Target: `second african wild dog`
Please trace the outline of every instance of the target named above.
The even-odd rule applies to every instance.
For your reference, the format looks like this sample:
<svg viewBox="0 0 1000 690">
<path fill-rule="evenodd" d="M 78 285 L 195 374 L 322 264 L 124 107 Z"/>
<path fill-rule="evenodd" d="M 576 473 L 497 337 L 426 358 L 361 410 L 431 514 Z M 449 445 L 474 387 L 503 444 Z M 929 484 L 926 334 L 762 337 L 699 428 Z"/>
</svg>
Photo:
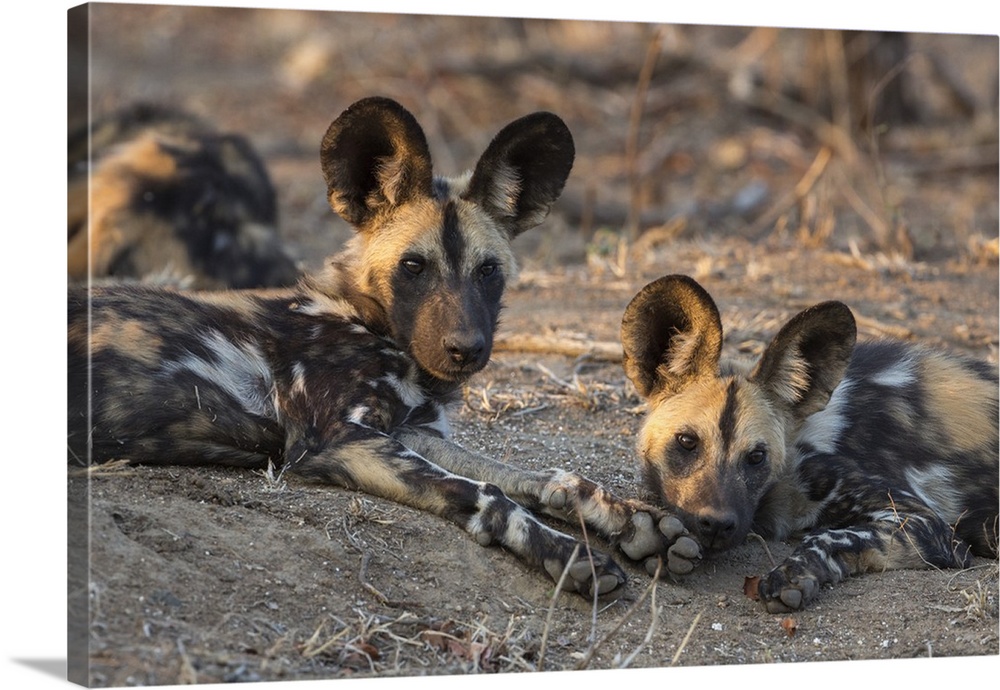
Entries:
<svg viewBox="0 0 1000 690">
<path fill-rule="evenodd" d="M 856 325 L 851 311 L 841 302 L 825 302 L 801 312 L 782 327 L 754 365 L 721 359 L 723 336 L 719 312 L 709 294 L 691 278 L 674 275 L 650 283 L 635 296 L 624 313 L 621 330 L 626 373 L 650 407 L 638 442 L 645 482 L 666 508 L 675 512 L 708 553 L 740 544 L 751 530 L 771 539 L 810 529 L 790 557 L 759 580 L 759 594 L 769 612 L 801 609 L 815 598 L 821 587 L 857 573 L 916 567 L 964 567 L 972 554 L 997 556 L 998 479 L 998 377 L 989 364 L 898 341 L 856 342 Z"/>
<path fill-rule="evenodd" d="M 563 121 L 551 113 L 533 113 L 506 126 L 489 145 L 471 173 L 456 179 L 433 178 L 427 141 L 413 116 L 395 101 L 373 97 L 354 104 L 331 124 L 322 142 L 321 161 L 331 206 L 358 231 L 342 253 L 331 258 L 325 271 L 284 292 L 183 293 L 136 286 L 103 287 L 69 292 L 70 461 L 122 458 L 136 463 L 207 464 L 266 468 L 269 462 L 300 476 L 364 491 L 438 514 L 457 523 L 483 544 L 497 543 L 557 580 L 579 547 L 579 558 L 568 570 L 570 590 L 607 593 L 624 582 L 624 573 L 608 555 L 594 551 L 589 563 L 583 543 L 546 526 L 530 511 L 539 511 L 575 522 L 578 516 L 632 559 L 645 562 L 649 571 L 661 557 L 673 573 L 689 572 L 701 553 L 678 520 L 653 507 L 616 497 L 586 479 L 562 470 L 526 472 L 471 453 L 447 441 L 446 407 L 466 380 L 488 363 L 505 284 L 517 275 L 510 240 L 542 221 L 561 192 L 575 158 L 573 139 Z"/>
<path fill-rule="evenodd" d="M 299 276 L 298 268 L 283 248 L 278 232 L 276 194 L 264 165 L 246 137 L 219 131 L 187 112 L 141 103 L 116 110 L 69 134 L 68 149 L 68 277 L 75 282 L 96 278 L 140 280 L 195 289 L 273 287 L 293 285 Z"/>
</svg>

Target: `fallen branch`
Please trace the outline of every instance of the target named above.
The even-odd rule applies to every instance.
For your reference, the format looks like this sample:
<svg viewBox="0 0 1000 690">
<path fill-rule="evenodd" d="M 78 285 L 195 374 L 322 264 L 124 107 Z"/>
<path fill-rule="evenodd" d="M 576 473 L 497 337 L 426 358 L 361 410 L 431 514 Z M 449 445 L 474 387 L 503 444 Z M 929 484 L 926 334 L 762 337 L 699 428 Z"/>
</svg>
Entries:
<svg viewBox="0 0 1000 690">
<path fill-rule="evenodd" d="M 564 355 L 570 357 L 588 357 L 594 360 L 610 362 L 620 362 L 622 358 L 622 349 L 620 344 L 616 342 L 598 341 L 589 341 L 560 336 L 531 335 L 527 334 L 512 334 L 498 337 L 494 344 L 494 351 L 521 352 Z"/>
</svg>

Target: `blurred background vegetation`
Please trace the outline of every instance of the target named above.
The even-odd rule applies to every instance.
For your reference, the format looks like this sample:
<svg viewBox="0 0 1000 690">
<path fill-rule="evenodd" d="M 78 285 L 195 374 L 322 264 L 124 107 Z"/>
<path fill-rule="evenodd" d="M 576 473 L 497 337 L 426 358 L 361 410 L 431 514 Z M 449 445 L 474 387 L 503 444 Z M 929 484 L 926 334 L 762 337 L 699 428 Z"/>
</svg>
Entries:
<svg viewBox="0 0 1000 690">
<path fill-rule="evenodd" d="M 94 115 L 137 100 L 181 106 L 251 139 L 268 162 L 279 189 L 283 230 L 308 265 L 331 251 L 331 241 L 350 232 L 327 210 L 318 169 L 318 143 L 331 119 L 356 99 L 376 93 L 393 97 L 410 109 L 425 128 L 438 171 L 450 175 L 466 169 L 501 125 L 531 110 L 550 109 L 565 118 L 576 138 L 578 159 L 549 231 L 521 247 L 527 258 L 544 264 L 594 260 L 618 265 L 670 240 L 724 234 L 752 241 L 786 241 L 923 261 L 945 258 L 996 262 L 998 214 L 998 44 L 996 36 L 650 24 L 630 22 L 461 17 L 281 10 L 98 4 L 90 5 L 90 83 Z M 71 90 L 86 88 L 86 58 L 70 43 Z M 71 109 L 71 123 L 84 112 Z"/>
</svg>

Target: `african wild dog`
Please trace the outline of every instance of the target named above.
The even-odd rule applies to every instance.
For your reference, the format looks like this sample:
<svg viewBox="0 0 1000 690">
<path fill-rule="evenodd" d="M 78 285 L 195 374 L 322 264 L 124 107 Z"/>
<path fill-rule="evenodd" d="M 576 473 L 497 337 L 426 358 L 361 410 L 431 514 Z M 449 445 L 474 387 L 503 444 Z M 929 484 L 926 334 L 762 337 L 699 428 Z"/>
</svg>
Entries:
<svg viewBox="0 0 1000 690">
<path fill-rule="evenodd" d="M 776 335 L 753 366 L 720 358 L 723 336 L 719 312 L 708 293 L 686 276 L 666 276 L 645 286 L 628 305 L 621 325 L 625 372 L 650 407 L 638 444 L 646 484 L 667 509 L 675 512 L 708 553 L 741 544 L 751 529 L 762 536 L 781 539 L 796 531 L 810 530 L 790 557 L 760 580 L 759 595 L 770 612 L 800 609 L 814 599 L 821 587 L 857 573 L 925 566 L 964 567 L 972 554 L 997 556 L 998 500 L 998 379 L 994 366 L 900 341 L 856 342 L 856 325 L 851 311 L 842 302 L 823 302 L 796 315 Z"/>
<path fill-rule="evenodd" d="M 96 463 L 120 457 L 136 463 L 211 464 L 264 468 L 271 462 L 297 475 L 378 495 L 446 517 L 486 544 L 497 543 L 558 580 L 577 546 L 581 557 L 568 571 L 570 590 L 608 592 L 624 582 L 624 573 L 609 556 L 594 551 L 591 565 L 581 542 L 543 525 L 530 510 L 573 521 L 579 517 L 649 571 L 661 556 L 673 572 L 688 572 L 701 553 L 676 519 L 653 507 L 615 497 L 590 481 L 561 470 L 526 472 L 468 452 L 447 441 L 446 407 L 466 380 L 489 362 L 504 286 L 517 275 L 510 240 L 542 221 L 561 192 L 576 154 L 569 130 L 556 115 L 539 111 L 508 124 L 491 142 L 471 173 L 456 179 L 433 178 L 427 142 L 414 117 L 393 100 L 372 97 L 355 103 L 330 125 L 321 145 L 321 161 L 331 206 L 358 231 L 341 254 L 332 257 L 325 271 L 286 291 L 185 293 L 129 285 L 70 292 L 69 338 L 71 461 L 89 456 Z"/>
<path fill-rule="evenodd" d="M 74 283 L 88 278 L 137 279 L 199 289 L 291 286 L 298 279 L 298 268 L 285 251 L 278 235 L 276 194 L 264 165 L 245 137 L 221 132 L 186 112 L 138 103 L 112 113 L 68 135 L 68 276 Z"/>
</svg>

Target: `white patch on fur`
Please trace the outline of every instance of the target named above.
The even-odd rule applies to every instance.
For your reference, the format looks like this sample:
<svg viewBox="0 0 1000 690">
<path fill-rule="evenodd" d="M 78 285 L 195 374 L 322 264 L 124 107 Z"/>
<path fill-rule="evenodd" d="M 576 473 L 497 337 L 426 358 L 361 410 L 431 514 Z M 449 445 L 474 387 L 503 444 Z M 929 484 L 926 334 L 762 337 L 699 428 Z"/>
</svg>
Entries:
<svg viewBox="0 0 1000 690">
<path fill-rule="evenodd" d="M 901 388 L 913 383 L 916 377 L 913 367 L 913 362 L 908 358 L 900 361 L 870 377 L 871 382 L 883 386 L 897 388 Z"/>
<path fill-rule="evenodd" d="M 886 509 L 882 510 L 869 512 L 870 519 L 874 522 L 883 522 L 895 524 L 899 525 L 902 521 L 902 516 L 899 515 L 898 512 L 892 509 Z"/>
<path fill-rule="evenodd" d="M 809 416 L 805 421 L 798 435 L 797 443 L 805 443 L 811 445 L 817 452 L 831 454 L 835 452 L 837 443 L 843 433 L 847 423 L 845 412 L 849 405 L 855 382 L 849 379 L 844 379 L 835 389 L 824 409 Z"/>
<path fill-rule="evenodd" d="M 217 331 L 210 331 L 201 338 L 202 343 L 215 354 L 217 361 L 212 362 L 190 353 L 177 361 L 167 362 L 163 369 L 164 373 L 173 374 L 181 370 L 188 370 L 200 376 L 213 385 L 219 387 L 238 401 L 246 412 L 266 417 L 274 417 L 274 409 L 269 403 L 274 385 L 272 373 L 268 364 L 260 349 L 254 343 L 237 343 L 229 340 Z"/>
<path fill-rule="evenodd" d="M 697 333 L 687 332 L 677 334 L 671 339 L 667 366 L 667 370 L 671 375 L 680 377 L 693 373 L 694 361 L 697 348 L 701 345 L 702 339 Z"/>
<path fill-rule="evenodd" d="M 363 421 L 365 416 L 369 411 L 368 407 L 364 405 L 357 405 L 348 412 L 347 419 L 348 422 L 359 426 L 367 426 Z"/>
<path fill-rule="evenodd" d="M 912 467 L 905 470 L 905 475 L 914 493 L 937 514 L 947 522 L 952 523 L 960 517 L 958 508 L 961 504 L 962 494 L 955 485 L 952 475 L 948 468 L 943 465 L 932 465 L 924 469 Z"/>
<path fill-rule="evenodd" d="M 522 181 L 516 170 L 511 166 L 501 163 L 492 170 L 492 178 L 494 183 L 488 197 L 487 206 L 506 216 L 513 217 L 517 215 L 518 201 L 522 191 Z"/>
<path fill-rule="evenodd" d="M 398 395 L 403 403 L 409 407 L 416 407 L 422 404 L 427 400 L 423 390 L 413 381 L 408 379 L 401 379 L 394 374 L 390 373 L 383 377 L 381 380 L 389 385 Z"/>
<path fill-rule="evenodd" d="M 797 348 L 788 348 L 783 356 L 782 361 L 776 369 L 775 374 L 768 383 L 777 396 L 788 403 L 794 404 L 800 401 L 810 385 L 809 368 L 807 363 Z"/>
<path fill-rule="evenodd" d="M 486 485 L 479 483 L 480 489 L 476 502 L 476 512 L 471 516 L 466 524 L 466 530 L 472 535 L 487 534 L 492 538 L 496 536 L 491 534 L 484 528 L 483 519 L 483 514 L 490 506 L 495 498 L 484 493 L 481 488 Z"/>
<path fill-rule="evenodd" d="M 390 206 L 396 206 L 402 201 L 401 190 L 408 170 L 402 158 L 386 157 L 379 159 L 376 174 L 380 183 L 375 188 L 383 193 Z M 376 197 L 368 202 L 372 205 L 378 205 L 381 200 Z"/>
<path fill-rule="evenodd" d="M 522 547 L 530 542 L 531 530 L 532 526 L 537 522 L 528 511 L 519 506 L 509 515 L 504 536 L 504 544 L 511 545 L 517 545 Z"/>
<path fill-rule="evenodd" d="M 355 309 L 348 301 L 342 298 L 325 295 L 314 290 L 308 299 L 301 304 L 298 310 L 302 313 L 313 316 L 333 316 L 347 320 L 357 316 Z"/>
<path fill-rule="evenodd" d="M 292 392 L 303 396 L 307 396 L 305 382 L 305 369 L 303 363 L 296 361 L 292 367 L 292 384 L 290 390 Z"/>
<path fill-rule="evenodd" d="M 808 549 L 824 557 L 831 557 L 839 551 L 852 549 L 856 543 L 870 541 L 873 537 L 872 530 L 838 529 L 819 533 L 811 536 L 808 540 Z"/>
<path fill-rule="evenodd" d="M 421 425 L 423 427 L 432 430 L 441 435 L 442 438 L 449 438 L 451 435 L 451 429 L 449 421 L 447 417 L 445 408 L 441 405 L 436 406 L 437 418 L 432 422 Z"/>
</svg>

